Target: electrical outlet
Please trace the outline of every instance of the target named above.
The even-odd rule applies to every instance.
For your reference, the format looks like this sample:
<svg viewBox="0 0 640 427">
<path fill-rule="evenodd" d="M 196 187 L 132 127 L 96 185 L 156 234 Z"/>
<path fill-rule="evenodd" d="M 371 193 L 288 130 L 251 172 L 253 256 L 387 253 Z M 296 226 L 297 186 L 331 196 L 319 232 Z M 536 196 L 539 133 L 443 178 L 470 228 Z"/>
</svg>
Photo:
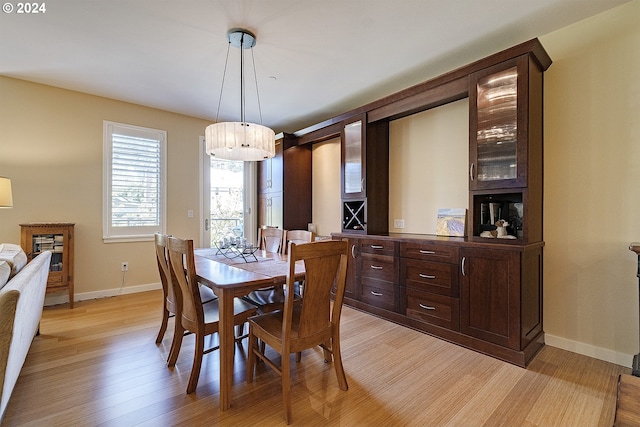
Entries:
<svg viewBox="0 0 640 427">
<path fill-rule="evenodd" d="M 128 262 L 122 262 L 121 267 L 121 269 L 123 272 L 128 271 Z"/>
<path fill-rule="evenodd" d="M 398 229 L 402 229 L 405 228 L 405 223 L 404 219 L 394 219 L 394 228 Z"/>
</svg>

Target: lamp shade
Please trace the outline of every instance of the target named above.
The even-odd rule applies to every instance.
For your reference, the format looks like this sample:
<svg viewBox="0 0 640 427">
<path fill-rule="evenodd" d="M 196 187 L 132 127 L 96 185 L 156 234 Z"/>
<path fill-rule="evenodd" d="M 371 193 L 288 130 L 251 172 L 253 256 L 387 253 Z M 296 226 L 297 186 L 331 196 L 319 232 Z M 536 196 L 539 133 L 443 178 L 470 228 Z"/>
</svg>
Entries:
<svg viewBox="0 0 640 427">
<path fill-rule="evenodd" d="M 12 192 L 11 187 L 11 182 L 10 178 L 0 177 L 0 208 L 13 207 Z"/>
<path fill-rule="evenodd" d="M 275 156 L 275 133 L 271 128 L 256 124 L 244 122 L 219 122 L 206 127 L 205 132 L 206 153 L 220 159 L 243 161 L 258 161 L 271 158 Z"/>
</svg>

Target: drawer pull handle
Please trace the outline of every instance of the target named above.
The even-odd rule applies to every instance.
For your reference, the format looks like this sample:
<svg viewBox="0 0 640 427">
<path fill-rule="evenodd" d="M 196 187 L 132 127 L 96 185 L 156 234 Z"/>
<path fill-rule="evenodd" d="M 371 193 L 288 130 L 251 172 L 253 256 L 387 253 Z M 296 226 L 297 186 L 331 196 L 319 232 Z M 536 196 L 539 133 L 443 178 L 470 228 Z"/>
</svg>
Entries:
<svg viewBox="0 0 640 427">
<path fill-rule="evenodd" d="M 462 258 L 461 267 L 461 272 L 463 276 L 466 276 L 465 266 L 466 262 L 466 257 L 464 257 Z"/>
<path fill-rule="evenodd" d="M 430 279 L 434 279 L 437 277 L 434 275 L 429 275 L 420 273 L 419 275 L 421 278 Z"/>
<path fill-rule="evenodd" d="M 427 306 L 423 304 L 420 303 L 419 305 L 422 309 L 429 310 L 436 310 L 436 308 L 432 306 Z"/>
<path fill-rule="evenodd" d="M 370 247 L 373 249 L 382 249 L 385 247 L 381 245 L 371 245 Z"/>
<path fill-rule="evenodd" d="M 382 270 L 383 268 L 384 267 L 380 266 L 371 265 L 371 267 L 370 265 L 371 269 L 378 270 Z"/>
<path fill-rule="evenodd" d="M 356 246 L 354 245 L 352 245 L 351 252 L 352 258 L 354 259 L 356 258 L 355 251 Z"/>
<path fill-rule="evenodd" d="M 374 296 L 383 296 L 383 294 L 381 293 L 376 292 L 372 291 L 369 292 Z"/>
<path fill-rule="evenodd" d="M 435 251 L 425 250 L 420 249 L 419 252 L 419 253 L 423 254 L 434 255 L 435 253 Z"/>
</svg>

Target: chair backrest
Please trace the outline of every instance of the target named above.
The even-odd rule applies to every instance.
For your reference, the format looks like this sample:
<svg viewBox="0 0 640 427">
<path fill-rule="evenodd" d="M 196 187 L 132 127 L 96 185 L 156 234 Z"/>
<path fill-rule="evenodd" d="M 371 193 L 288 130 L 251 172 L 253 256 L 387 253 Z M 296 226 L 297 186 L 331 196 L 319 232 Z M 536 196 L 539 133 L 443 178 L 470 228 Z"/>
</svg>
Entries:
<svg viewBox="0 0 640 427">
<path fill-rule="evenodd" d="M 167 237 L 168 245 L 169 263 L 174 276 L 175 283 L 177 283 L 176 292 L 179 289 L 182 301 L 181 320 L 184 327 L 192 331 L 204 324 L 204 314 L 197 281 L 194 256 L 193 244 L 193 240 L 185 240 L 172 237 Z"/>
<path fill-rule="evenodd" d="M 290 241 L 296 244 L 309 243 L 315 241 L 315 233 L 305 230 L 285 230 L 285 245 L 284 247 L 285 251 L 288 250 L 288 245 Z"/>
<path fill-rule="evenodd" d="M 168 258 L 167 247 L 167 240 L 169 236 L 159 233 L 155 233 L 155 246 L 156 256 L 163 292 L 165 299 L 165 304 L 168 311 L 176 315 L 176 298 L 174 290 Z"/>
<path fill-rule="evenodd" d="M 259 244 L 259 248 L 264 250 L 268 252 L 280 253 L 284 253 L 284 240 L 285 234 L 283 230 L 276 228 L 268 227 L 266 228 L 260 228 L 258 231 Z"/>
<path fill-rule="evenodd" d="M 347 240 L 326 240 L 303 245 L 289 244 L 289 268 L 287 276 L 286 296 L 284 309 L 283 336 L 285 340 L 289 339 L 292 324 L 294 305 L 294 296 L 295 268 L 296 261 L 303 260 L 305 268 L 305 278 L 304 297 L 301 302 L 301 311 L 298 329 L 298 339 L 309 337 L 320 334 L 339 325 L 346 281 L 346 273 L 349 248 Z M 332 311 L 331 308 L 331 291 L 334 286 L 336 292 Z"/>
</svg>

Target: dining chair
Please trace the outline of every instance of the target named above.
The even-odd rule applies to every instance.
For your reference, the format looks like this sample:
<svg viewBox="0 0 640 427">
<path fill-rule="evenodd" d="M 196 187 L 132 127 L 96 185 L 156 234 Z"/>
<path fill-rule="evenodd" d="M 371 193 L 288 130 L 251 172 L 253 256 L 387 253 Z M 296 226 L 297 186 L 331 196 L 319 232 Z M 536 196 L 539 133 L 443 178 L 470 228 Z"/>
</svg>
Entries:
<svg viewBox="0 0 640 427">
<path fill-rule="evenodd" d="M 282 286 L 270 286 L 252 291 L 242 298 L 246 301 L 256 306 L 259 313 L 264 313 L 283 308 L 284 302 L 284 292 Z M 263 227 L 258 229 L 259 248 L 268 252 L 277 253 L 281 254 L 285 252 L 284 245 L 287 231 L 273 227 Z"/>
<path fill-rule="evenodd" d="M 166 246 L 168 236 L 160 233 L 155 233 L 155 245 L 156 257 L 163 293 L 163 297 L 164 301 L 162 309 L 162 319 L 160 328 L 155 342 L 158 344 L 163 340 L 167 327 L 169 318 L 174 317 L 179 310 L 176 306 L 175 294 L 170 269 L 168 262 L 168 255 Z M 200 285 L 198 288 L 200 294 L 200 298 L 203 303 L 211 302 L 217 298 L 212 289 Z"/>
<path fill-rule="evenodd" d="M 258 242 L 259 248 L 268 252 L 279 253 L 284 253 L 285 249 L 285 234 L 284 230 L 278 228 L 272 227 L 262 227 L 258 229 Z"/>
<path fill-rule="evenodd" d="M 315 241 L 315 233 L 310 231 L 304 230 L 285 230 L 285 235 L 284 242 L 285 240 L 284 248 L 286 253 L 288 246 L 288 242 L 294 242 L 295 244 L 308 243 Z"/>
<path fill-rule="evenodd" d="M 348 390 L 348 385 L 342 362 L 340 350 L 340 319 L 345 288 L 347 262 L 349 249 L 347 241 L 328 240 L 300 245 L 289 243 L 289 267 L 286 280 L 284 309 L 249 318 L 249 351 L 246 376 L 247 383 L 253 382 L 257 358 L 263 361 L 281 376 L 284 413 L 287 424 L 291 423 L 291 400 L 290 355 L 319 345 L 323 348 L 325 362 L 333 361 L 340 390 Z M 305 294 L 300 304 L 294 304 L 295 264 L 300 260 L 304 261 L 306 282 Z M 258 340 L 265 343 L 281 356 L 281 361 L 279 366 L 259 348 Z M 331 289 L 336 284 L 335 300 L 331 306 Z"/>
<path fill-rule="evenodd" d="M 168 364 L 171 367 L 175 366 L 182 342 L 184 331 L 192 332 L 195 336 L 195 344 L 193 364 L 187 388 L 187 394 L 192 393 L 196 389 L 200 373 L 203 355 L 220 348 L 216 346 L 208 349 L 204 349 L 204 337 L 219 332 L 219 310 L 218 299 L 203 305 L 200 299 L 196 274 L 193 245 L 193 241 L 169 237 L 167 244 L 170 267 L 175 279 L 176 301 L 181 307 L 181 314 L 179 319 L 176 315 L 176 330 Z M 238 298 L 234 298 L 234 322 L 236 326 L 244 324 L 250 316 L 256 314 L 256 308 L 250 304 Z M 244 337 L 237 337 L 237 341 Z"/>
</svg>

